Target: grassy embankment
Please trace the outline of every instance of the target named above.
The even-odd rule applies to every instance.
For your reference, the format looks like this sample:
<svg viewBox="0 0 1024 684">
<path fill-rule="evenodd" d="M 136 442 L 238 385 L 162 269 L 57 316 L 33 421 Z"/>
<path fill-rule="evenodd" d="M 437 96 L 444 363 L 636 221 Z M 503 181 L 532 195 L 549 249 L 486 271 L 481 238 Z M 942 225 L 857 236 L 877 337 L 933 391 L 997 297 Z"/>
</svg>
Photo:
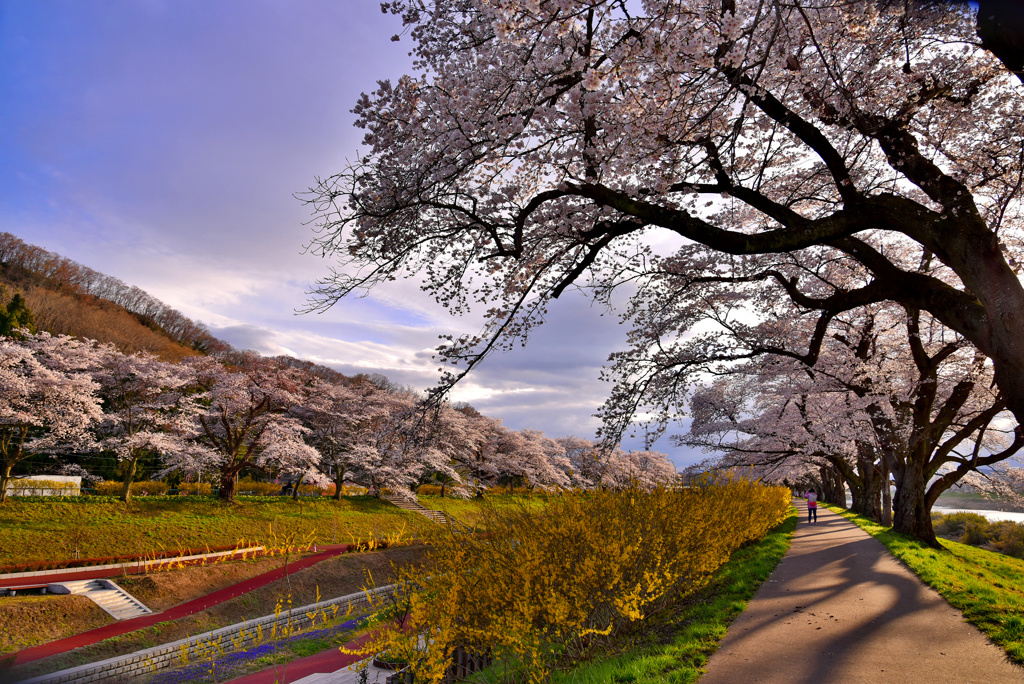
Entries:
<svg viewBox="0 0 1024 684">
<path fill-rule="evenodd" d="M 66 559 L 77 549 L 83 558 L 235 544 L 241 540 L 258 543 L 280 543 L 290 537 L 322 544 L 390 537 L 403 530 L 407 538 L 418 536 L 433 525 L 423 517 L 370 497 L 347 497 L 338 502 L 328 499 L 242 498 L 235 504 L 223 504 L 211 498 L 141 497 L 127 506 L 115 499 L 94 497 L 78 499 L 14 499 L 0 507 L 0 563 Z M 291 594 L 296 605 L 314 602 L 317 589 L 326 597 L 357 591 L 365 580 L 363 569 L 371 569 L 378 580 L 386 576 L 390 559 L 375 567 L 373 558 L 387 558 L 402 562 L 418 555 L 421 546 L 375 554 L 335 558 L 202 614 L 113 639 L 76 652 L 74 658 L 62 656 L 33 666 L 49 671 L 119 654 L 273 612 L 276 600 Z M 82 596 L 24 596 L 0 598 L 0 633 L 7 635 L 0 645 L 0 656 L 111 623 L 109 616 Z M 122 578 L 122 585 L 154 610 L 163 610 L 278 567 L 284 560 L 276 557 L 187 568 Z M 479 518 L 482 501 L 421 497 L 426 507 L 443 509 L 462 523 L 475 524 Z M 544 506 L 547 498 L 537 497 L 519 502 L 519 497 L 492 496 L 486 499 L 498 508 L 511 505 Z"/>
<path fill-rule="evenodd" d="M 0 681 L 15 681 L 125 654 L 270 614 L 284 609 L 312 604 L 320 598 L 331 598 L 357 592 L 365 586 L 367 570 L 382 583 L 389 582 L 393 563 L 398 566 L 419 560 L 424 549 L 421 545 L 337 556 L 193 615 L 176 620 L 163 622 L 64 653 L 28 663 L 6 672 L 0 669 Z M 61 632 L 61 626 L 53 610 L 44 614 L 42 602 L 48 601 L 56 607 L 68 597 L 37 597 L 0 598 L 0 633 L 10 642 L 10 647 L 0 647 L 0 662 L 4 653 L 70 635 Z M 281 558 L 203 568 L 193 568 L 133 577 L 117 581 L 146 604 L 157 609 L 182 602 L 177 593 L 204 579 L 202 575 L 232 566 L 252 564 L 281 565 Z M 300 633 L 297 643 L 274 646 L 272 658 L 277 664 L 310 653 L 315 644 L 304 644 Z M 50 623 L 47 634 L 41 634 L 32 621 L 18 618 L 31 615 L 31 611 L 39 611 L 34 621 Z M 258 664 L 269 664 L 265 659 Z"/>
<path fill-rule="evenodd" d="M 939 550 L 837 507 L 827 507 L 855 523 L 886 546 L 890 552 L 963 614 L 966 620 L 977 627 L 1006 652 L 1011 661 L 1024 665 L 1024 561 L 950 540 L 941 540 L 943 550 Z"/>
<path fill-rule="evenodd" d="M 415 537 L 432 524 L 424 517 L 398 509 L 384 500 L 355 495 L 338 501 L 326 498 L 292 500 L 285 497 L 241 497 L 234 503 L 223 503 L 209 497 L 139 497 L 127 505 L 110 497 L 20 500 L 15 498 L 0 506 L 0 565 L 74 558 L 93 558 L 234 545 L 241 542 L 278 545 L 285 540 L 318 544 L 344 543 L 390 536 L 402 530 L 406 537 Z M 424 497 L 420 500 L 426 507 L 444 509 L 463 523 L 472 524 L 479 518 L 480 500 L 465 501 Z M 536 496 L 527 505 L 543 506 L 545 498 Z M 488 497 L 497 505 L 507 505 L 506 497 Z"/>
</svg>

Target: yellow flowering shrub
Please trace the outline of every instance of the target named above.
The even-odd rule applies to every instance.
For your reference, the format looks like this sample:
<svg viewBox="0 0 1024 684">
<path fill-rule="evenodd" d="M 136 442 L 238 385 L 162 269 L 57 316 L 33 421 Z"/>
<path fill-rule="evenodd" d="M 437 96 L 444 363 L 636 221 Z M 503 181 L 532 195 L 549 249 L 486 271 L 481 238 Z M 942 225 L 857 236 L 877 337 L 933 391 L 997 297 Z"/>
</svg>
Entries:
<svg viewBox="0 0 1024 684">
<path fill-rule="evenodd" d="M 386 651 L 393 659 L 409 662 L 417 681 L 441 682 L 453 649 L 460 646 L 479 653 L 489 653 L 513 668 L 521 681 L 544 681 L 552 667 L 578 660 L 597 645 L 642 622 L 646 617 L 705 584 L 736 547 L 762 536 L 782 520 L 789 508 L 789 490 L 740 480 L 723 483 L 643 492 L 638 490 L 573 493 L 553 499 L 542 515 L 523 508 L 484 508 L 484 536 L 450 528 L 436 531 L 428 540 L 431 547 L 424 565 L 400 569 L 392 618 L 377 630 L 364 652 Z"/>
<path fill-rule="evenodd" d="M 159 495 L 165 495 L 168 490 L 168 483 L 160 481 L 137 481 L 131 483 L 130 490 L 131 496 Z M 96 494 L 106 496 L 116 496 L 121 494 L 124 486 L 124 482 L 109 480 L 103 482 L 97 483 L 94 488 Z"/>
</svg>

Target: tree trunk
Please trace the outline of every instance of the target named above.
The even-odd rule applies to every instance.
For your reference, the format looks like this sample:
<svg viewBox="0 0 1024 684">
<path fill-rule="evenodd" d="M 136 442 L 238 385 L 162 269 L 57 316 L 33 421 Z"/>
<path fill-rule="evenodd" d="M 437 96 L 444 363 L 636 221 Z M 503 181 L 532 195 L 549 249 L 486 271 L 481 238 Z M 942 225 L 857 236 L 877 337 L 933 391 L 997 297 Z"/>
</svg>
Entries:
<svg viewBox="0 0 1024 684">
<path fill-rule="evenodd" d="M 1019 5 L 1019 0 L 978 0 L 979 9 L 977 17 L 977 34 L 982 40 L 982 47 L 990 51 L 1000 59 L 1009 70 L 1016 74 L 1019 80 L 1024 83 L 1024 45 L 1019 38 L 1024 32 L 1024 6 Z"/>
<path fill-rule="evenodd" d="M 853 490 L 851 492 L 853 498 L 852 507 L 854 512 L 876 522 L 881 520 L 881 474 L 874 461 L 875 457 L 874 450 L 866 445 L 858 445 L 857 468 L 861 481 L 859 491 Z"/>
<path fill-rule="evenodd" d="M 819 470 L 821 481 L 821 499 L 826 502 L 846 508 L 845 494 L 845 490 L 842 479 L 837 471 L 833 467 L 821 466 Z"/>
<path fill-rule="evenodd" d="M 882 462 L 882 475 L 881 479 L 882 491 L 882 514 L 881 525 L 888 527 L 892 527 L 892 503 L 890 483 L 889 461 L 888 455 L 883 453 Z"/>
<path fill-rule="evenodd" d="M 11 480 L 11 471 L 14 465 L 5 463 L 0 468 L 0 503 L 6 502 L 7 498 L 7 489 L 8 485 Z"/>
<path fill-rule="evenodd" d="M 294 484 L 292 499 L 293 497 L 293 502 L 298 500 L 300 486 L 304 478 L 301 474 Z"/>
<path fill-rule="evenodd" d="M 896 484 L 896 493 L 893 510 L 893 530 L 911 536 L 936 548 L 940 548 L 932 524 L 930 507 L 927 502 L 926 487 L 927 483 L 921 466 L 911 457 L 897 475 Z"/>
<path fill-rule="evenodd" d="M 235 478 L 237 471 L 233 470 L 231 471 L 222 471 L 221 476 L 220 487 L 218 495 L 219 499 L 227 501 L 234 501 L 235 485 Z"/>
<path fill-rule="evenodd" d="M 130 501 L 131 496 L 130 492 L 133 481 L 137 472 L 137 457 L 125 463 L 124 482 L 120 498 L 120 500 L 126 503 Z"/>
<path fill-rule="evenodd" d="M 334 497 L 335 501 L 340 501 L 342 497 L 343 493 L 343 487 L 344 479 L 346 472 L 344 469 L 339 469 L 335 479 L 336 491 Z"/>
</svg>

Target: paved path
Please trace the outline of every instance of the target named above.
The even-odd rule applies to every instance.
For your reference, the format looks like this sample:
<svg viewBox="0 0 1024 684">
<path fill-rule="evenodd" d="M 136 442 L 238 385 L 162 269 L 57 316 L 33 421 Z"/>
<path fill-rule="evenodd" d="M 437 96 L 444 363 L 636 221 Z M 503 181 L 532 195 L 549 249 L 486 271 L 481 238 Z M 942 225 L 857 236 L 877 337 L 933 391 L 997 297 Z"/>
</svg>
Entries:
<svg viewBox="0 0 1024 684">
<path fill-rule="evenodd" d="M 286 573 L 282 562 L 281 567 L 235 584 L 188 602 L 161 611 L 114 623 L 72 636 L 25 649 L 16 653 L 14 664 L 22 664 L 95 643 L 102 640 L 130 632 L 161 622 L 175 620 L 200 612 L 284 577 Z M 315 554 L 289 562 L 287 569 L 289 575 L 329 558 L 349 551 L 351 547 L 348 543 L 327 547 Z"/>
<path fill-rule="evenodd" d="M 325 674 L 321 679 L 322 684 L 357 684 L 359 677 L 358 671 L 350 668 L 353 664 L 365 660 L 364 656 L 342 653 L 337 647 L 326 651 L 292 661 L 285 666 L 280 666 L 231 680 L 231 684 L 288 684 L 316 674 Z M 382 684 L 390 673 L 368 665 L 368 684 Z M 369 635 L 365 635 L 344 645 L 351 650 L 362 647 L 369 639 Z"/>
<path fill-rule="evenodd" d="M 798 502 L 801 517 L 791 547 L 770 578 L 763 584 L 743 614 L 731 625 L 721 646 L 711 659 L 700 684 L 775 683 L 806 684 L 934 684 L 941 683 L 1016 684 L 1024 683 L 1024 669 L 1009 663 L 1002 651 L 990 643 L 977 629 L 963 621 L 962 615 L 891 556 L 884 546 L 848 520 L 825 509 L 819 509 L 819 523 L 807 525 L 805 502 Z"/>
</svg>

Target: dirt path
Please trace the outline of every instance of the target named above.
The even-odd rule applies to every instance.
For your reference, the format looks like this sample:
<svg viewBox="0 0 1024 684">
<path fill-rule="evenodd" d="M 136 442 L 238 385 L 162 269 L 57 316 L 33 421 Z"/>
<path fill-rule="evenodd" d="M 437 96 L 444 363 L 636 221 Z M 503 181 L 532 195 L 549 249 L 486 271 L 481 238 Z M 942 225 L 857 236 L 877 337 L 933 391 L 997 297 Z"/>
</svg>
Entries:
<svg viewBox="0 0 1024 684">
<path fill-rule="evenodd" d="M 1024 669 L 1007 662 L 1004 653 L 964 620 L 961 614 L 890 555 L 883 545 L 849 521 L 825 509 L 819 509 L 819 523 L 808 525 L 804 501 L 798 502 L 801 518 L 790 550 L 744 612 L 730 627 L 721 646 L 710 660 L 701 684 L 769 683 L 816 684 L 839 682 L 846 684 L 932 684 L 939 682 L 991 684 L 1019 684 L 1024 681 Z"/>
<path fill-rule="evenodd" d="M 54 655 L 147 627 L 156 623 L 174 620 L 200 612 L 272 582 L 285 576 L 285 568 L 281 567 L 166 610 L 111 624 L 72 636 L 25 649 L 14 654 L 12 665 L 25 663 Z M 291 562 L 286 570 L 289 575 L 329 558 L 349 551 L 350 544 L 332 546 L 310 556 Z"/>
</svg>

